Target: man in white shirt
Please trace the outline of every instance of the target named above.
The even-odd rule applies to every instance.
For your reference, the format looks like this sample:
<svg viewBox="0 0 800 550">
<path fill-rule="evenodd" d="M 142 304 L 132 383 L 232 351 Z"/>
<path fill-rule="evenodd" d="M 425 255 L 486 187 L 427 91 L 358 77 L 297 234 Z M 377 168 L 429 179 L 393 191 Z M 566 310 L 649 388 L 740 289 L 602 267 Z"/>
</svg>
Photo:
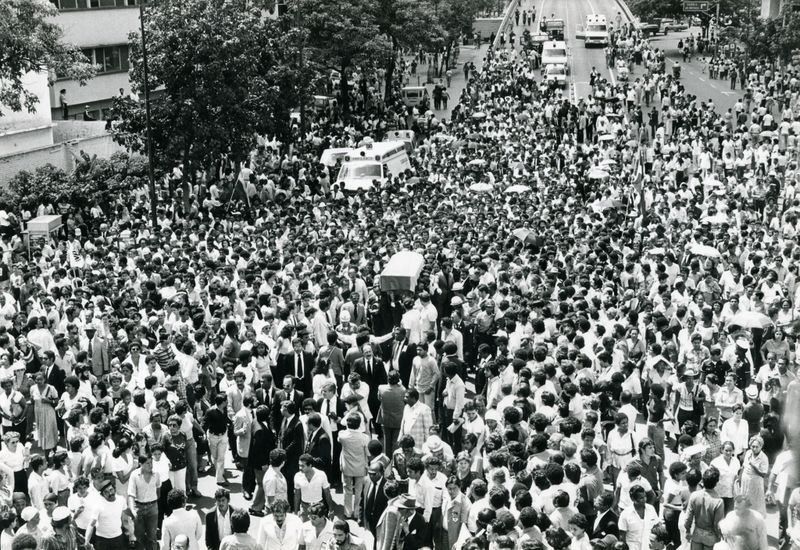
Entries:
<svg viewBox="0 0 800 550">
<path fill-rule="evenodd" d="M 444 367 L 445 374 L 447 378 L 445 390 L 442 392 L 443 400 L 443 405 L 444 421 L 443 425 L 447 427 L 444 434 L 447 442 L 451 445 L 456 453 L 461 447 L 461 430 L 460 425 L 462 412 L 466 399 L 466 389 L 463 381 L 457 373 L 458 368 L 456 364 L 452 363 L 448 363 Z"/>
<path fill-rule="evenodd" d="M 298 516 L 288 513 L 289 505 L 285 500 L 278 500 L 273 503 L 272 513 L 261 522 L 257 537 L 257 547 L 272 550 L 298 550 L 304 542 L 303 535 L 303 522 Z"/>
<path fill-rule="evenodd" d="M 129 425 L 136 435 L 150 425 L 150 415 L 146 408 L 146 399 L 145 394 L 142 390 L 138 390 L 133 393 L 132 401 L 128 407 Z"/>
<path fill-rule="evenodd" d="M 91 519 L 86 532 L 85 540 L 91 540 L 95 537 L 93 544 L 87 544 L 87 550 L 118 550 L 125 547 L 125 540 L 123 536 L 123 529 L 127 532 L 130 538 L 135 540 L 129 516 L 125 512 L 128 508 L 125 498 L 116 495 L 115 481 L 105 480 L 100 486 L 99 491 L 104 500 L 101 505 L 96 506 L 91 509 Z M 197 550 L 196 546 L 191 550 Z"/>
</svg>

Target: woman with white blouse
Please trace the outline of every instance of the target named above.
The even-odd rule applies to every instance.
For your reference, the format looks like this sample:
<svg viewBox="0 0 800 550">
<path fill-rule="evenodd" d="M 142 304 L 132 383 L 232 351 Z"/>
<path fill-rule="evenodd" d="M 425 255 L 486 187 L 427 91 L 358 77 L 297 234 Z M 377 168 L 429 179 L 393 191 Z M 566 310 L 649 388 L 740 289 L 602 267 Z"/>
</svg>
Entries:
<svg viewBox="0 0 800 550">
<path fill-rule="evenodd" d="M 612 473 L 612 479 L 616 479 L 617 475 L 626 468 L 629 463 L 635 458 L 637 448 L 633 433 L 629 429 L 629 420 L 627 415 L 623 413 L 616 413 L 615 420 L 616 428 L 610 431 L 607 437 L 607 447 L 610 456 L 609 461 L 609 467 L 613 468 Z"/>
<path fill-rule="evenodd" d="M 722 454 L 711 461 L 710 466 L 715 468 L 720 472 L 719 481 L 715 489 L 718 495 L 722 498 L 725 508 L 726 516 L 734 507 L 734 498 L 739 478 L 741 465 L 738 459 L 734 455 L 735 451 L 734 444 L 730 441 L 725 441 L 722 445 Z"/>
<path fill-rule="evenodd" d="M 743 406 L 740 402 L 733 406 L 733 416 L 723 422 L 720 435 L 720 438 L 723 442 L 728 441 L 732 442 L 734 446 L 734 454 L 738 456 L 745 452 L 748 447 L 748 440 L 749 434 L 747 422 L 743 420 Z"/>
</svg>

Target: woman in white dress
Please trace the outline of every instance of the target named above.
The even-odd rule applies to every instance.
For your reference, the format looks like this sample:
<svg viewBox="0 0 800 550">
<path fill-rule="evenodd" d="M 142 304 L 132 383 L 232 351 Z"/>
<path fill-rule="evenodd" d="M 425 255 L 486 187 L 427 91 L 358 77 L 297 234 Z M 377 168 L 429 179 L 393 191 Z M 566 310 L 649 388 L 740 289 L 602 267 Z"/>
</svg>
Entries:
<svg viewBox="0 0 800 550">
<path fill-rule="evenodd" d="M 734 444 L 730 441 L 725 441 L 722 445 L 722 454 L 711 461 L 710 466 L 716 468 L 720 474 L 720 478 L 716 488 L 717 495 L 722 498 L 725 508 L 725 514 L 730 513 L 734 507 L 734 496 L 736 494 L 740 471 L 740 462 L 734 455 L 735 451 Z"/>
</svg>

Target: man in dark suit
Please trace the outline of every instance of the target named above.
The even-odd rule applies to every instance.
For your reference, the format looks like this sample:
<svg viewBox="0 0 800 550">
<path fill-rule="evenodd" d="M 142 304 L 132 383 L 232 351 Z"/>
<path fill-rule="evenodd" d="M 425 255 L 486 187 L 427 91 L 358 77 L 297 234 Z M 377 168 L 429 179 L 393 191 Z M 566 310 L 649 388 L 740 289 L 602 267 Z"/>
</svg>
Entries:
<svg viewBox="0 0 800 550">
<path fill-rule="evenodd" d="M 315 412 L 308 414 L 307 425 L 308 437 L 304 452 L 311 455 L 315 460 L 314 467 L 327 473 L 330 471 L 332 451 L 330 439 L 325 431 L 321 428 L 322 422 L 320 414 Z"/>
<path fill-rule="evenodd" d="M 400 382 L 400 374 L 395 370 L 391 370 L 388 375 L 388 384 L 378 386 L 380 406 L 377 422 L 382 426 L 384 439 L 384 448 L 385 452 L 388 456 L 392 456 L 399 434 L 405 407 L 404 397 L 405 395 L 405 389 Z"/>
<path fill-rule="evenodd" d="M 276 439 L 274 433 L 269 425 L 270 417 L 270 412 L 266 405 L 259 405 L 255 411 L 255 422 L 253 423 L 250 450 L 247 463 L 247 467 L 243 475 L 242 490 L 255 494 L 250 512 L 263 513 L 265 502 L 265 495 L 263 487 L 263 479 L 269 464 L 269 455 L 276 447 Z"/>
<path fill-rule="evenodd" d="M 416 348 L 416 344 L 409 344 L 407 337 L 407 330 L 402 327 L 395 329 L 394 336 L 389 352 L 388 371 L 397 370 L 400 374 L 401 381 L 403 386 L 407 387 L 412 369 L 413 358 L 417 355 Z"/>
<path fill-rule="evenodd" d="M 281 412 L 283 419 L 278 439 L 279 448 L 282 448 L 286 454 L 286 459 L 283 471 L 286 480 L 288 497 L 290 502 L 294 502 L 294 476 L 299 470 L 299 457 L 303 454 L 305 438 L 304 429 L 297 413 L 298 408 L 295 402 L 288 400 L 284 400 L 281 404 Z"/>
<path fill-rule="evenodd" d="M 225 536 L 232 534 L 231 531 L 220 533 L 220 525 L 225 525 L 230 526 L 230 516 L 231 512 L 230 503 L 230 492 L 225 488 L 218 488 L 215 492 L 214 497 L 217 505 L 206 515 L 205 536 L 206 547 L 210 550 L 218 550 L 220 545 L 221 539 Z"/>
<path fill-rule="evenodd" d="M 369 466 L 368 473 L 370 479 L 370 483 L 367 489 L 364 511 L 364 522 L 367 529 L 373 533 L 377 532 L 378 523 L 386 508 L 388 500 L 384 491 L 386 480 L 384 476 L 384 467 L 382 463 L 378 462 Z"/>
<path fill-rule="evenodd" d="M 56 390 L 59 397 L 64 391 L 66 374 L 59 366 L 55 364 L 55 354 L 52 350 L 47 350 L 43 353 L 44 357 L 43 362 L 44 362 L 45 374 L 47 383 L 53 386 Z"/>
<path fill-rule="evenodd" d="M 589 539 L 598 539 L 608 535 L 619 536 L 618 522 L 619 516 L 612 511 L 613 501 L 613 494 L 609 492 L 605 492 L 595 498 L 595 505 L 598 511 L 597 517 L 589 530 L 591 534 Z"/>
<path fill-rule="evenodd" d="M 273 382 L 273 373 L 267 372 L 262 377 L 260 386 L 255 391 L 255 395 L 258 406 L 262 405 L 266 406 L 268 410 L 271 410 L 275 400 L 275 396 L 280 390 L 276 388 Z M 274 431 L 274 426 L 271 425 L 271 419 L 268 419 L 270 426 Z"/>
<path fill-rule="evenodd" d="M 283 390 L 278 391 L 274 394 L 271 407 L 272 413 L 272 427 L 274 432 L 279 434 L 283 418 L 281 410 L 281 403 L 286 400 L 292 401 L 295 405 L 296 412 L 301 409 L 304 397 L 303 393 L 295 388 L 295 381 L 294 377 L 290 375 L 286 375 L 283 379 Z"/>
<path fill-rule="evenodd" d="M 328 418 L 331 429 L 333 449 L 331 468 L 329 478 L 329 482 L 334 486 L 340 485 L 341 481 L 341 469 L 339 460 L 341 453 L 341 445 L 338 439 L 338 432 L 341 427 L 339 423 L 346 413 L 346 404 L 337 396 L 337 388 L 335 384 L 331 382 L 322 387 L 322 398 L 317 401 L 317 409 L 321 416 Z"/>
<path fill-rule="evenodd" d="M 412 516 L 407 519 L 408 529 L 403 550 L 420 550 L 431 545 L 426 541 L 430 538 L 428 532 L 428 525 L 419 509 L 417 507 Z"/>
<path fill-rule="evenodd" d="M 303 343 L 300 338 L 295 338 L 292 343 L 294 351 L 290 354 L 279 355 L 278 364 L 278 371 L 282 377 L 289 375 L 294 376 L 296 387 L 306 395 L 312 395 L 312 377 L 311 373 L 314 367 L 314 359 L 312 355 L 304 350 Z"/>
<path fill-rule="evenodd" d="M 369 386 L 368 406 L 373 419 L 377 417 L 380 404 L 378 396 L 378 387 L 383 384 L 387 384 L 387 373 L 383 361 L 375 357 L 371 344 L 367 343 L 362 346 L 362 357 L 354 362 L 353 367 L 353 371 L 359 374 L 361 380 Z"/>
</svg>

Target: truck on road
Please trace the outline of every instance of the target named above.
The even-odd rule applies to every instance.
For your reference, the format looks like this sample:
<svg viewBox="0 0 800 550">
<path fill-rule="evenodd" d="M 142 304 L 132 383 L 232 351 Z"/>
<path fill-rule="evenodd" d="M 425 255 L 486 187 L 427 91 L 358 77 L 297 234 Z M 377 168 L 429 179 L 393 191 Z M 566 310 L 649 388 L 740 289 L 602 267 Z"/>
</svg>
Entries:
<svg viewBox="0 0 800 550">
<path fill-rule="evenodd" d="M 576 37 L 584 39 L 585 47 L 596 45 L 606 46 L 609 42 L 608 22 L 605 15 L 591 14 L 587 15 L 585 23 L 577 27 Z"/>
</svg>

